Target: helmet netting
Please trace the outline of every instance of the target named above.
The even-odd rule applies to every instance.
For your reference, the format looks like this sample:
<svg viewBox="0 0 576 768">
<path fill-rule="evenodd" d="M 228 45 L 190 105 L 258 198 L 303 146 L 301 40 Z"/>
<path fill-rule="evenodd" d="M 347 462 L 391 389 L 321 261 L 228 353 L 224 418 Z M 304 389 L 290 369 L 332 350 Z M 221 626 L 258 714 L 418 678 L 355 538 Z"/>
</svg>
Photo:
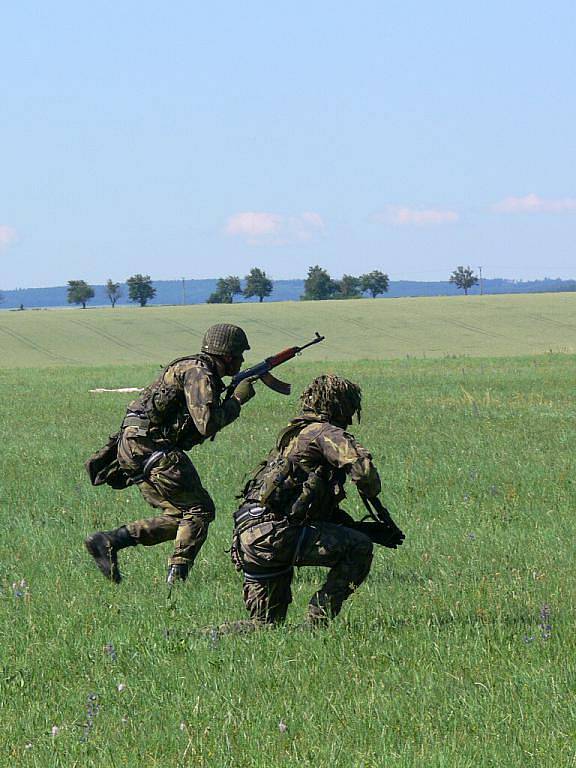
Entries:
<svg viewBox="0 0 576 768">
<path fill-rule="evenodd" d="M 330 374 L 326 374 L 318 377 L 305 389 L 300 397 L 304 411 L 312 411 L 326 416 L 330 421 L 352 423 L 352 417 L 356 414 L 359 423 L 361 412 L 361 390 L 358 385 L 346 379 Z"/>
</svg>

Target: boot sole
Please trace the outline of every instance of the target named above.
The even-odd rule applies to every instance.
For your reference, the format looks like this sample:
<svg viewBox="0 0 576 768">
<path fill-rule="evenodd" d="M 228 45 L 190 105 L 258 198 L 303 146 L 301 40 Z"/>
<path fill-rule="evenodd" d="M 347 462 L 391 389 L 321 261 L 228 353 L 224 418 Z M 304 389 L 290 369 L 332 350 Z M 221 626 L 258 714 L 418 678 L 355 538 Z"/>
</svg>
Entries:
<svg viewBox="0 0 576 768">
<path fill-rule="evenodd" d="M 95 537 L 91 536 L 84 541 L 86 549 L 93 559 L 98 568 L 105 577 L 114 583 L 120 583 L 121 577 L 119 570 L 112 561 L 111 557 L 108 551 L 108 547 L 105 548 L 105 552 L 102 551 L 102 547 L 95 541 Z"/>
</svg>

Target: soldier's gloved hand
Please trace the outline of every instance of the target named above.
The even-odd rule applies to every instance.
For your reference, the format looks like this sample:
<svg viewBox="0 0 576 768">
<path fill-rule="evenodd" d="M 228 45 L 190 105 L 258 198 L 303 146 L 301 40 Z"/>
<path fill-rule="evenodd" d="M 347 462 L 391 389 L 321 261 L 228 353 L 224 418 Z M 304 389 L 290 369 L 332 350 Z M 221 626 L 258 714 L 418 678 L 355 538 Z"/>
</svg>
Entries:
<svg viewBox="0 0 576 768">
<path fill-rule="evenodd" d="M 241 405 L 243 405 L 255 396 L 255 391 L 253 385 L 253 379 L 245 379 L 236 386 L 233 392 L 233 397 L 235 397 Z"/>
</svg>

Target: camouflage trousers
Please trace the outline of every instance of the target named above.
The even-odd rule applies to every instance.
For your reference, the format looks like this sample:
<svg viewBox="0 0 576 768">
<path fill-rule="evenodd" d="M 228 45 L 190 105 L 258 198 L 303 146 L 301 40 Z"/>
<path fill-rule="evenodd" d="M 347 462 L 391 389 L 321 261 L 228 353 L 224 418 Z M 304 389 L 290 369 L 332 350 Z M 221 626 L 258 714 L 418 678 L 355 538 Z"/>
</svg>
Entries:
<svg viewBox="0 0 576 768">
<path fill-rule="evenodd" d="M 147 459 L 158 449 L 165 450 L 164 454 L 153 466 L 146 479 L 138 483 L 138 489 L 149 505 L 163 511 L 157 516 L 128 523 L 126 528 L 139 545 L 150 546 L 169 540 L 175 540 L 175 548 L 169 560 L 170 564 L 192 565 L 207 536 L 209 526 L 215 515 L 215 507 L 210 495 L 203 486 L 194 465 L 184 452 L 171 446 L 159 446 L 149 440 L 129 433 L 135 428 L 129 427 L 124 430 L 118 449 L 118 459 L 123 469 L 132 474 L 139 474 Z"/>
<path fill-rule="evenodd" d="M 323 585 L 311 598 L 308 608 L 308 618 L 315 622 L 333 618 L 340 612 L 343 602 L 366 578 L 371 566 L 373 546 L 372 541 L 364 534 L 343 526 L 324 522 L 304 527 L 290 525 L 287 520 L 266 519 L 247 528 L 240 527 L 236 540 L 240 559 L 244 572 L 244 602 L 252 619 L 266 623 L 276 623 L 284 621 L 289 605 L 292 601 L 291 586 L 293 575 L 293 566 L 322 566 L 330 569 Z"/>
</svg>

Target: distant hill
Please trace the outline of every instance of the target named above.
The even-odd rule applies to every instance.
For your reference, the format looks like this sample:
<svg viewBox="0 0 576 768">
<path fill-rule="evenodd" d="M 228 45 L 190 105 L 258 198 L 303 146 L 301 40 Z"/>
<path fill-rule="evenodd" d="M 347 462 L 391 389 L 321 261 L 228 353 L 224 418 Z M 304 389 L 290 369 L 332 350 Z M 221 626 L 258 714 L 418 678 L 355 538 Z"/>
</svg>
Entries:
<svg viewBox="0 0 576 768">
<path fill-rule="evenodd" d="M 152 282 L 158 292 L 150 305 L 166 305 L 199 304 L 204 303 L 210 294 L 216 290 L 216 279 L 191 280 L 185 280 L 184 289 L 181 280 L 159 281 Z M 1 291 L 5 300 L 0 304 L 1 309 L 18 309 L 21 305 L 25 308 L 67 307 L 67 286 L 43 288 L 27 288 Z M 546 278 L 542 280 L 528 281 L 497 279 L 483 280 L 483 289 L 485 294 L 527 293 L 576 291 L 576 280 L 566 280 Z M 462 295 L 461 291 L 448 281 L 432 282 L 404 281 L 391 281 L 388 292 L 382 298 Z M 304 290 L 304 279 L 299 279 L 274 281 L 273 294 L 264 301 L 268 302 L 289 301 L 298 301 Z M 90 301 L 88 306 L 108 306 L 109 302 L 103 285 L 94 285 L 95 297 Z M 127 287 L 123 285 L 123 295 L 117 305 L 129 305 Z M 257 302 L 258 298 L 246 300 L 235 296 L 235 303 Z M 475 286 L 469 293 L 478 295 L 479 287 Z"/>
</svg>

